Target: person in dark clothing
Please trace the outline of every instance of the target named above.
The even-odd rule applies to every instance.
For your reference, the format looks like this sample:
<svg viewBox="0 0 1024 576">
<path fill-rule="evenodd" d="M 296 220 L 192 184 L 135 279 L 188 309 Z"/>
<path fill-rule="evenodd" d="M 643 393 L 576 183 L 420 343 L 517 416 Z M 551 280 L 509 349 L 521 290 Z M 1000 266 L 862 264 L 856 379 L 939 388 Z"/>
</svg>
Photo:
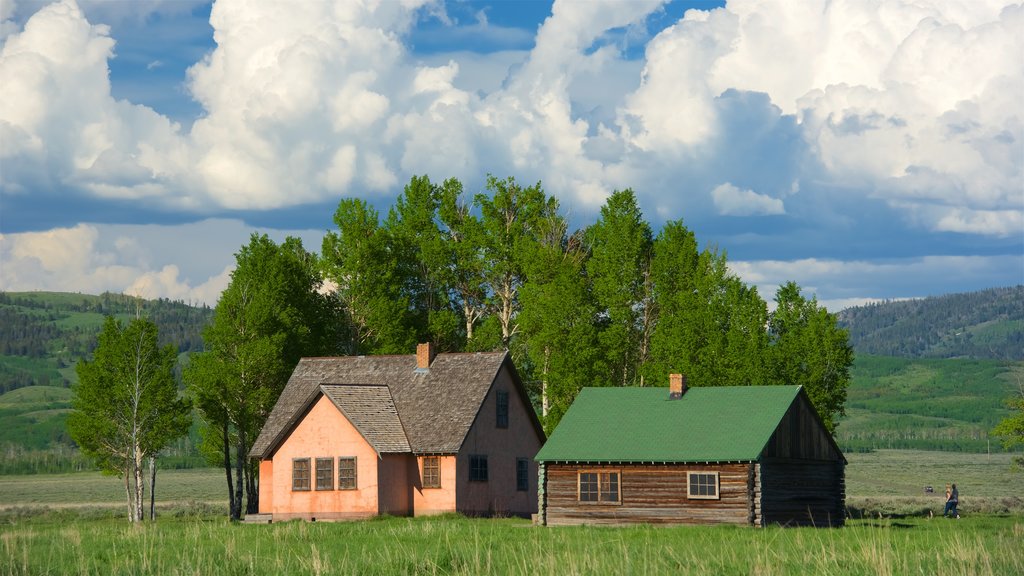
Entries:
<svg viewBox="0 0 1024 576">
<path fill-rule="evenodd" d="M 952 517 L 959 518 L 959 515 L 957 510 L 958 504 L 958 490 L 955 483 L 951 485 L 951 490 L 948 491 L 947 500 L 944 511 L 943 516 L 951 515 Z"/>
</svg>

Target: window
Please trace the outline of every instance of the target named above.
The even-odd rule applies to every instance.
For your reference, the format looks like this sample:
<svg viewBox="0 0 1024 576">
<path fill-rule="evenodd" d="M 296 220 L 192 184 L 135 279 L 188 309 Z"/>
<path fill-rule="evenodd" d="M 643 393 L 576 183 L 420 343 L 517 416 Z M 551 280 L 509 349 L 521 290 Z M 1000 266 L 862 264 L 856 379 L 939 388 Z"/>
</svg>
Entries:
<svg viewBox="0 0 1024 576">
<path fill-rule="evenodd" d="M 338 490 L 353 490 L 357 488 L 357 470 L 355 457 L 338 457 Z"/>
<path fill-rule="evenodd" d="M 525 458 L 517 458 L 516 463 L 516 477 L 517 491 L 529 491 L 529 461 Z"/>
<path fill-rule="evenodd" d="M 578 478 L 578 501 L 583 502 L 608 503 L 619 504 L 620 500 L 619 472 L 580 472 Z"/>
<path fill-rule="evenodd" d="M 469 480 L 471 481 L 484 482 L 488 481 L 488 463 L 486 455 L 470 455 Z"/>
<path fill-rule="evenodd" d="M 306 491 L 310 490 L 310 459 L 306 458 L 304 459 L 293 459 L 293 491 Z"/>
<path fill-rule="evenodd" d="M 439 456 L 424 456 L 423 461 L 422 484 L 424 488 L 441 488 L 440 467 Z"/>
<path fill-rule="evenodd" d="M 688 472 L 688 497 L 691 499 L 719 499 L 719 476 L 717 472 Z"/>
<path fill-rule="evenodd" d="M 333 458 L 316 458 L 316 490 L 334 490 L 334 481 Z"/>
<path fill-rule="evenodd" d="M 496 396 L 496 428 L 508 428 L 509 412 L 509 396 L 507 391 L 497 391 Z"/>
</svg>

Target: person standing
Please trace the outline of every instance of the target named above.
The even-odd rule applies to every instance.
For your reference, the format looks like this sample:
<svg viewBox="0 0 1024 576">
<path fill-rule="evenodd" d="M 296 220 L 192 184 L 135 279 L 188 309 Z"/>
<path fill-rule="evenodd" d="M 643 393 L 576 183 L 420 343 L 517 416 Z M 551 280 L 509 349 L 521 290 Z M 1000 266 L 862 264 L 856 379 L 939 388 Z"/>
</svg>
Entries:
<svg viewBox="0 0 1024 576">
<path fill-rule="evenodd" d="M 947 499 L 943 515 L 944 517 L 951 514 L 952 517 L 959 518 L 957 507 L 958 507 L 958 490 L 956 485 L 954 482 L 951 486 L 947 486 L 947 492 L 946 490 Z"/>
</svg>

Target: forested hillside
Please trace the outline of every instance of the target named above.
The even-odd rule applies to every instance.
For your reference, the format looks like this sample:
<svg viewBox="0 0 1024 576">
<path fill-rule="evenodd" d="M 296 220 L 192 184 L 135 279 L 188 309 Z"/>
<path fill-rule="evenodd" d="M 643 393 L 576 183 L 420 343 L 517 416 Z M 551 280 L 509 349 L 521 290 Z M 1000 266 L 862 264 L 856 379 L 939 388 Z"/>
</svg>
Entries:
<svg viewBox="0 0 1024 576">
<path fill-rule="evenodd" d="M 858 354 L 912 358 L 962 358 L 1008 360 L 1024 360 L 1024 284 L 1013 287 L 989 289 L 977 292 L 946 295 L 916 300 L 886 302 L 845 309 L 838 314 L 839 324 L 849 331 L 850 343 Z"/>
<path fill-rule="evenodd" d="M 65 293 L 34 292 L 10 293 L 0 292 L 0 393 L 34 385 L 66 387 L 75 380 L 73 365 L 79 359 L 91 353 L 105 316 L 112 315 L 123 320 L 141 313 L 159 326 L 161 345 L 172 344 L 182 353 L 202 349 L 201 331 L 212 315 L 212 309 L 166 300 L 144 300 L 128 296 L 108 293 L 99 296 Z"/>
</svg>

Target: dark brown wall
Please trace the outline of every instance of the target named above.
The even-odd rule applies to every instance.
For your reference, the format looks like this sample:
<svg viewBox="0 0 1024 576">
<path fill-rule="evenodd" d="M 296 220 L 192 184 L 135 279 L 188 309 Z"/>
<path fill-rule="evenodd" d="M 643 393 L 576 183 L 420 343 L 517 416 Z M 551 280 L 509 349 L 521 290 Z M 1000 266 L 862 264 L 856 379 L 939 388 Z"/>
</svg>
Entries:
<svg viewBox="0 0 1024 576">
<path fill-rule="evenodd" d="M 835 447 L 828 432 L 817 417 L 812 406 L 801 393 L 792 404 L 776 429 L 762 453 L 762 458 L 787 458 L 836 461 L 843 457 Z"/>
<path fill-rule="evenodd" d="M 762 524 L 834 526 L 842 525 L 845 517 L 845 467 L 842 462 L 782 460 L 764 460 L 758 465 L 756 473 L 758 489 L 755 497 L 759 497 L 759 518 Z"/>
<path fill-rule="evenodd" d="M 752 522 L 753 504 L 752 491 L 748 489 L 752 481 L 752 464 L 666 465 L 606 465 L 596 466 L 548 463 L 546 475 L 546 524 L 551 525 L 653 523 L 709 524 L 715 523 L 748 524 Z M 577 502 L 577 472 L 582 471 L 620 471 L 621 505 Z M 687 498 L 687 471 L 719 471 L 721 500 L 691 500 Z"/>
</svg>

